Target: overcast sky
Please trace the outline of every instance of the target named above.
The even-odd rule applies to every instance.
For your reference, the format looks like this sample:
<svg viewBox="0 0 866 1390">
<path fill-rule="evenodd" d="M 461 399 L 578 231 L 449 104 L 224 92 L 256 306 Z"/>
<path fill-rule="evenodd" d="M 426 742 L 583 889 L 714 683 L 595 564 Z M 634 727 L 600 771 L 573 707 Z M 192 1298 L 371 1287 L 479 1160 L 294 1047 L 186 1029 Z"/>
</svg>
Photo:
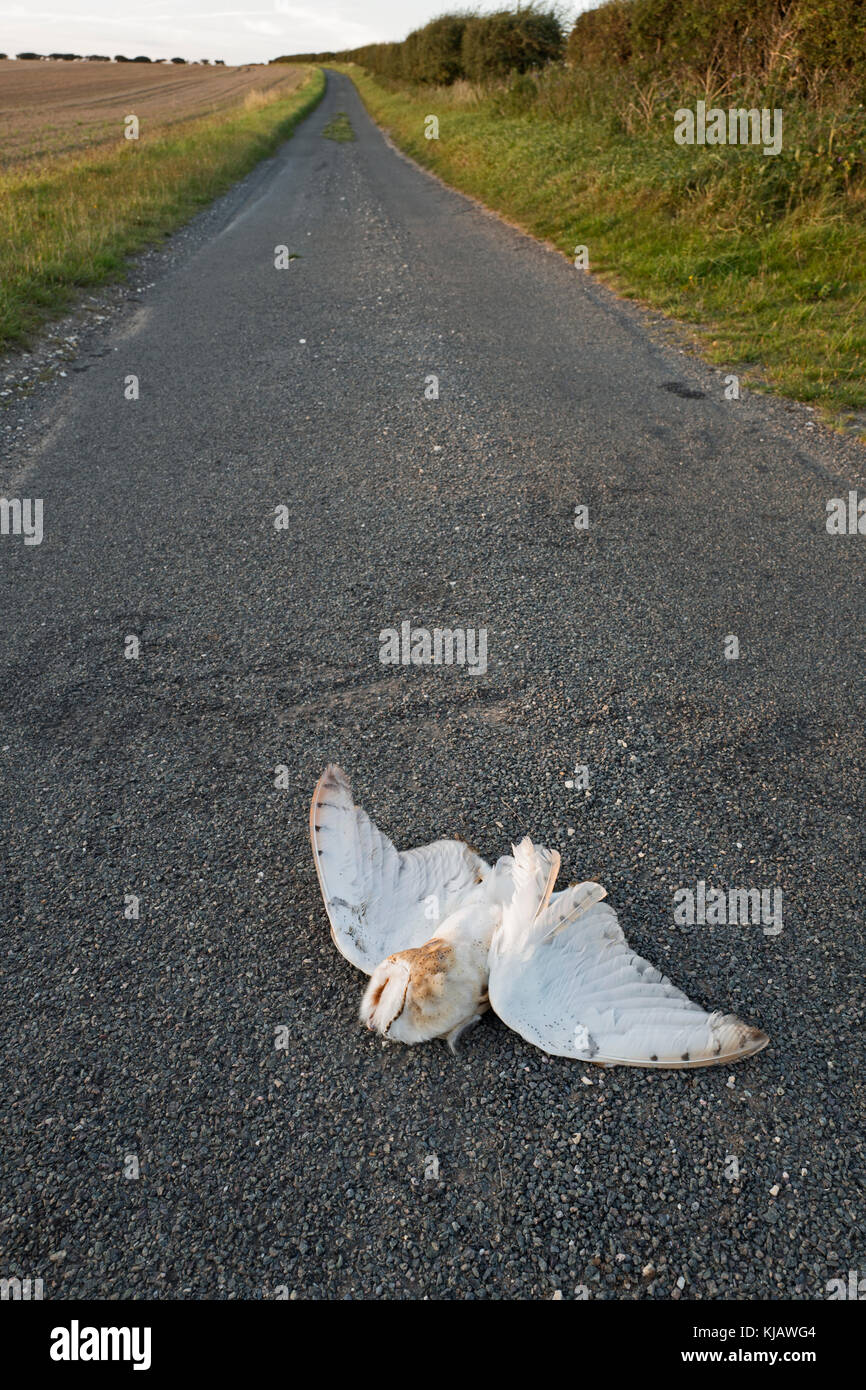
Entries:
<svg viewBox="0 0 866 1390">
<path fill-rule="evenodd" d="M 13 55 L 21 51 L 146 55 L 151 57 L 222 58 L 228 63 L 267 61 L 286 52 L 317 52 L 358 46 L 371 41 L 398 39 L 436 15 L 450 9 L 471 8 L 489 11 L 508 7 L 508 0 L 457 0 L 451 5 L 448 0 L 270 0 L 154 0 L 34 0 L 25 4 L 0 0 L 0 51 Z M 559 7 L 568 18 L 597 4 L 599 0 L 568 0 Z"/>
</svg>

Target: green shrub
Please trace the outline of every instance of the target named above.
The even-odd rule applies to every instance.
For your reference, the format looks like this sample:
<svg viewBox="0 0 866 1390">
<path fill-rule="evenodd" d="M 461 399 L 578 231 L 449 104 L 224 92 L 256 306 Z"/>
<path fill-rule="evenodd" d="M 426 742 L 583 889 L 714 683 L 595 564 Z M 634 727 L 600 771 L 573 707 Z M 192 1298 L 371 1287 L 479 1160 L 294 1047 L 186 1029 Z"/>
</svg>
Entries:
<svg viewBox="0 0 866 1390">
<path fill-rule="evenodd" d="M 481 83 L 502 78 L 512 72 L 521 73 L 560 58 L 564 48 L 564 37 L 560 21 L 554 13 L 538 11 L 532 8 L 472 17 L 465 24 L 461 52 L 463 74 L 469 81 Z"/>
<path fill-rule="evenodd" d="M 409 37 L 407 44 L 414 38 L 415 44 L 412 50 L 411 71 L 407 74 L 413 81 L 438 85 L 449 85 L 464 75 L 462 64 L 462 45 L 468 17 L 459 15 L 442 15 Z"/>
<path fill-rule="evenodd" d="M 809 68 L 851 74 L 862 89 L 866 89 L 866 4 L 861 0 L 802 0 L 794 8 L 793 18 L 798 49 L 803 61 Z"/>
</svg>

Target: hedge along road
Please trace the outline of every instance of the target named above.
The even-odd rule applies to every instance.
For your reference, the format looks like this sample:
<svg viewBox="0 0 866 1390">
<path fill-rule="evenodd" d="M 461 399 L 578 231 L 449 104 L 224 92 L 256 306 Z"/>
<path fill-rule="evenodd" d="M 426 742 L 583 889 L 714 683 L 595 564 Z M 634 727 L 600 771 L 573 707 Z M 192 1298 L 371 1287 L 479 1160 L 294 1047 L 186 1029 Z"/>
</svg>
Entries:
<svg viewBox="0 0 866 1390">
<path fill-rule="evenodd" d="M 862 484 L 863 451 L 810 427 L 807 411 L 756 397 L 726 400 L 724 375 L 682 355 L 660 329 L 561 258 L 434 181 L 388 147 L 345 77 L 330 74 L 325 100 L 279 152 L 156 259 L 140 304 L 92 331 L 67 377 L 8 414 L 2 494 L 44 501 L 42 544 L 2 535 L 4 971 L 6 1272 L 45 1278 L 46 1297 L 408 1296 L 824 1298 L 827 1282 L 860 1267 L 854 1185 L 862 1168 L 859 967 L 862 956 L 862 537 L 828 535 L 825 504 Z M 703 1004 L 729 1008 L 771 1033 L 770 1049 L 730 1072 L 601 1071 L 541 1054 L 487 1015 L 453 1059 L 444 1046 L 390 1047 L 358 1029 L 361 978 L 332 948 L 307 843 L 307 802 L 320 768 L 332 758 L 349 770 L 359 799 L 401 847 L 459 832 L 492 858 L 525 831 L 561 849 L 564 880 L 600 878 L 633 943 Z M 403 625 L 487 630 L 487 668 L 382 664 L 380 632 Z M 673 893 L 704 884 L 782 891 L 783 926 L 674 924 Z M 322 138 L 339 111 L 348 114 L 355 140 Z"/>
</svg>

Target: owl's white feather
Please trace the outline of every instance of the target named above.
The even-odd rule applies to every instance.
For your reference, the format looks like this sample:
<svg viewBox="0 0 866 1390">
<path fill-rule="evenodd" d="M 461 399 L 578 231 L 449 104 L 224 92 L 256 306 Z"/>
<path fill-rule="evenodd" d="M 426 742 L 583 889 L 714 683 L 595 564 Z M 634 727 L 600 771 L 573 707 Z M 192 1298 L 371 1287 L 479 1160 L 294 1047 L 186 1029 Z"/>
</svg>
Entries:
<svg viewBox="0 0 866 1390">
<path fill-rule="evenodd" d="M 341 953 L 368 976 L 382 959 L 394 951 L 421 946 L 433 933 L 436 925 L 462 905 L 469 895 L 492 874 L 489 865 L 464 842 L 452 838 L 400 852 L 354 802 L 348 780 L 340 768 L 330 764 L 317 783 L 310 810 L 310 832 L 314 859 L 334 941 Z"/>
<path fill-rule="evenodd" d="M 678 1068 L 729 1063 L 763 1049 L 768 1036 L 731 1015 L 706 1012 L 628 946 L 613 908 L 602 901 L 606 890 L 589 881 L 553 895 L 548 906 L 533 919 L 505 915 L 491 942 L 488 989 L 491 1007 L 508 1026 L 549 1054 L 609 1065 Z"/>
<path fill-rule="evenodd" d="M 547 906 L 559 871 L 561 860 L 559 853 L 535 845 L 527 835 L 518 845 L 513 847 L 513 857 L 511 861 L 511 890 L 504 904 L 501 933 L 504 939 L 522 933 L 527 923 L 532 923 Z"/>
</svg>

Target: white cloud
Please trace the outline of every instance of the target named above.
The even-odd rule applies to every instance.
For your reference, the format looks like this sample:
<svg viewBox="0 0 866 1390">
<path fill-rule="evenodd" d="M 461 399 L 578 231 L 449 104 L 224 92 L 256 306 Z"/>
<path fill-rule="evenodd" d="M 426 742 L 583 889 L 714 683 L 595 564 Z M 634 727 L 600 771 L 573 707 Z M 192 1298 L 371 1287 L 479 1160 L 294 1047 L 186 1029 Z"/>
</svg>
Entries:
<svg viewBox="0 0 866 1390">
<path fill-rule="evenodd" d="M 274 36 L 282 36 L 284 32 L 282 28 L 274 24 L 268 20 L 254 20 L 244 19 L 241 26 L 246 30 L 263 35 Z"/>
</svg>

